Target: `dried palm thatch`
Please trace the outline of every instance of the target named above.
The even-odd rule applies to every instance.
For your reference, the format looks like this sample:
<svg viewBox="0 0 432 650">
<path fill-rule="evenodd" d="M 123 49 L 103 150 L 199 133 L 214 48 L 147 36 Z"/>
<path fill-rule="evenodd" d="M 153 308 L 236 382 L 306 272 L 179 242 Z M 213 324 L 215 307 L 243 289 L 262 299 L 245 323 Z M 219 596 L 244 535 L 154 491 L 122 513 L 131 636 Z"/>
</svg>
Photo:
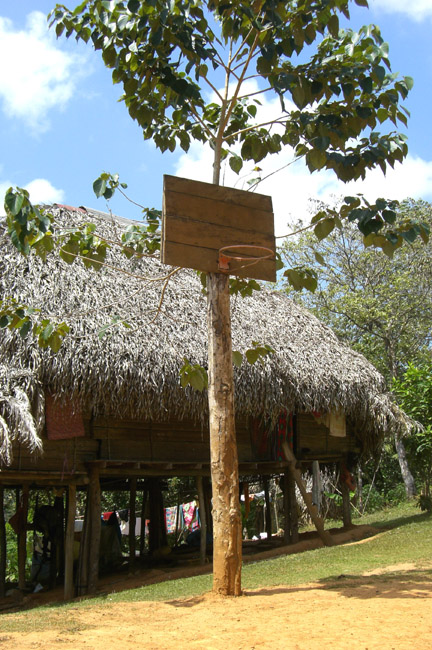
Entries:
<svg viewBox="0 0 432 650">
<path fill-rule="evenodd" d="M 1 455 L 6 461 L 10 454 L 10 441 L 16 437 L 35 447 L 40 444 L 36 434 L 42 418 L 33 419 L 42 388 L 60 398 L 67 397 L 98 414 L 157 420 L 192 418 L 205 421 L 208 413 L 207 394 L 180 387 L 179 372 L 184 359 L 207 366 L 206 302 L 197 274 L 189 270 L 180 270 L 167 284 L 161 309 L 157 312 L 163 281 L 168 269 L 154 259 L 129 260 L 118 251 L 110 251 L 108 263 L 128 273 L 105 267 L 98 272 L 86 269 L 78 259 L 70 266 L 54 254 L 44 262 L 35 256 L 23 257 L 13 248 L 3 226 L 1 233 L 0 283 L 2 296 L 13 296 L 23 303 L 40 309 L 50 317 L 67 320 L 72 331 L 57 354 L 39 347 L 35 340 L 22 338 L 15 332 L 0 330 L 0 373 Z M 406 430 L 408 421 L 386 392 L 383 378 L 369 362 L 338 340 L 328 327 L 282 294 L 263 289 L 247 299 L 235 298 L 232 304 L 233 348 L 240 351 L 251 348 L 253 340 L 271 345 L 276 352 L 261 363 L 250 365 L 245 362 L 235 370 L 236 414 L 271 419 L 283 410 L 309 412 L 342 409 L 362 440 L 365 450 L 374 451 L 386 433 Z M 125 222 L 90 211 L 68 209 L 56 206 L 52 211 L 63 225 L 91 222 L 96 223 L 98 233 L 111 241 L 119 238 Z M 128 322 L 129 328 L 121 324 L 107 329 L 107 335 L 100 339 L 97 332 L 115 317 Z"/>
</svg>

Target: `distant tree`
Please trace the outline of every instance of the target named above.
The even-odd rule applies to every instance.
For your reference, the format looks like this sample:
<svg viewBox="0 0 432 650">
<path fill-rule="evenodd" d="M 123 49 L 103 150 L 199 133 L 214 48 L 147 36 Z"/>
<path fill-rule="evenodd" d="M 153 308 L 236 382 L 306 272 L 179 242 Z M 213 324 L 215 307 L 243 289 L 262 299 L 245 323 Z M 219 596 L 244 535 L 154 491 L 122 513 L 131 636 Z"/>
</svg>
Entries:
<svg viewBox="0 0 432 650">
<path fill-rule="evenodd" d="M 382 134 L 377 131 L 380 125 L 406 123 L 406 113 L 400 104 L 413 84 L 410 78 L 398 79 L 390 70 L 388 48 L 376 26 L 362 27 L 359 32 L 340 28 L 339 16 L 348 20 L 350 0 L 270 0 L 221 2 L 217 0 L 84 0 L 73 11 L 57 4 L 51 16 L 57 34 L 92 43 L 112 72 L 113 82 L 123 84 L 122 98 L 132 118 L 141 126 L 145 140 L 150 138 L 161 151 L 174 151 L 178 145 L 186 152 L 193 141 L 209 144 L 215 153 L 210 171 L 214 184 L 220 185 L 223 160 L 238 174 L 246 161 L 255 164 L 288 146 L 292 147 L 296 158 L 304 158 L 310 171 L 329 168 L 343 181 L 364 178 L 367 170 L 378 166 L 383 170 L 403 160 L 408 150 L 403 136 L 396 131 Z M 238 493 L 238 468 L 234 421 L 233 381 L 229 305 L 229 278 L 219 273 L 207 277 L 209 328 L 209 404 L 214 523 L 214 589 L 221 594 L 241 594 L 241 522 Z M 324 238 L 341 219 L 351 217 L 380 247 L 394 247 L 405 237 L 428 236 L 423 224 L 410 224 L 401 231 L 394 229 L 392 205 L 383 200 L 371 207 L 349 197 L 340 216 L 317 215 L 314 228 Z M 24 251 L 35 241 L 40 251 L 50 245 L 49 227 L 42 218 L 43 233 L 24 200 L 9 192 L 6 200 L 9 213 L 9 227 L 16 246 Z M 265 95 L 280 99 L 280 113 L 260 120 L 260 98 Z M 113 191 L 104 178 L 98 193 L 108 199 Z M 6 314 L 5 327 L 14 322 L 14 304 Z M 84 247 L 79 244 L 77 253 L 83 250 L 89 260 L 89 236 Z M 104 248 L 99 246 L 96 263 L 103 262 Z M 367 7 L 367 0 L 354 0 L 357 5 Z M 248 81 L 256 80 L 258 87 L 252 91 Z M 42 340 L 49 336 L 44 328 Z"/>
<path fill-rule="evenodd" d="M 401 377 L 409 363 L 416 363 L 429 356 L 432 337 L 432 250 L 430 244 L 424 245 L 419 242 L 398 248 L 389 257 L 381 254 L 374 248 L 365 248 L 363 236 L 351 222 L 343 222 L 339 229 L 320 242 L 313 233 L 304 232 L 296 239 L 284 245 L 283 257 L 287 265 L 292 268 L 296 267 L 317 280 L 316 292 L 303 295 L 299 299 L 343 339 L 369 359 L 386 377 L 390 388 L 394 380 Z M 432 225 L 432 206 L 427 202 L 407 200 L 399 206 L 397 218 L 400 223 L 418 217 Z M 395 442 L 407 494 L 411 497 L 415 492 L 415 485 L 405 457 L 404 444 L 399 438 Z"/>
<path fill-rule="evenodd" d="M 408 438 L 406 444 L 408 453 L 414 467 L 422 483 L 422 493 L 429 501 L 432 496 L 431 490 L 432 482 L 432 362 L 429 354 L 429 359 L 419 365 L 409 364 L 404 374 L 393 381 L 393 389 L 403 409 L 411 416 L 423 425 L 423 429 Z"/>
</svg>

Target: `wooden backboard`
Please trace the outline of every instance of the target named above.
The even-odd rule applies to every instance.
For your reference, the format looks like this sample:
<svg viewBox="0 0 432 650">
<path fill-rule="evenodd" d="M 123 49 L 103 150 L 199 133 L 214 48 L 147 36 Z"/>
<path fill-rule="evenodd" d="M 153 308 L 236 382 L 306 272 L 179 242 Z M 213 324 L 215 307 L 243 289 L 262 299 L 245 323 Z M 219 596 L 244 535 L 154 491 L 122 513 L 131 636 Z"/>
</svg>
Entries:
<svg viewBox="0 0 432 650">
<path fill-rule="evenodd" d="M 196 269 L 207 272 L 224 272 L 234 275 L 276 282 L 274 222 L 271 197 L 254 193 L 176 177 L 164 174 L 164 181 L 161 261 L 166 264 Z M 233 260 L 232 256 L 253 258 L 251 260 Z M 271 251 L 271 259 L 259 260 L 265 255 L 269 256 Z M 226 258 L 221 257 L 220 248 L 230 247 L 221 253 Z"/>
</svg>

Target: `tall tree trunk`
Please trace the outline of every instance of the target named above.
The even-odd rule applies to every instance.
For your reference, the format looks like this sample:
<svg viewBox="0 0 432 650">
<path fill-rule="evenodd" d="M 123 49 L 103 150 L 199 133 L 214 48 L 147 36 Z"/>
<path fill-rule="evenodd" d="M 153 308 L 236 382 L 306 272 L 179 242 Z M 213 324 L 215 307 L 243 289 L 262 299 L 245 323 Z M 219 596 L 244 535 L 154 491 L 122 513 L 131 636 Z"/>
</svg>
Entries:
<svg viewBox="0 0 432 650">
<path fill-rule="evenodd" d="M 395 447 L 397 454 L 401 472 L 405 487 L 406 495 L 409 498 L 413 498 L 416 494 L 416 488 L 413 476 L 409 468 L 406 456 L 405 447 L 401 438 L 396 434 L 394 434 Z M 392 380 L 398 377 L 398 370 L 396 360 L 396 356 L 393 343 L 389 337 L 384 337 L 384 341 L 388 358 L 387 362 L 390 374 Z"/>
<path fill-rule="evenodd" d="M 414 479 L 408 465 L 405 448 L 402 440 L 396 433 L 394 437 L 395 442 L 395 446 L 397 453 L 399 463 L 403 480 L 404 481 L 406 494 L 408 498 L 413 498 L 416 494 L 417 491 Z"/>
<path fill-rule="evenodd" d="M 241 519 L 239 496 L 238 460 L 235 430 L 234 395 L 231 336 L 229 277 L 222 274 L 211 273 L 208 277 L 207 287 L 208 293 L 209 385 L 208 389 L 213 510 L 213 532 L 214 540 L 213 563 L 213 590 L 219 594 L 237 596 L 241 594 L 241 560 L 242 556 Z"/>
</svg>

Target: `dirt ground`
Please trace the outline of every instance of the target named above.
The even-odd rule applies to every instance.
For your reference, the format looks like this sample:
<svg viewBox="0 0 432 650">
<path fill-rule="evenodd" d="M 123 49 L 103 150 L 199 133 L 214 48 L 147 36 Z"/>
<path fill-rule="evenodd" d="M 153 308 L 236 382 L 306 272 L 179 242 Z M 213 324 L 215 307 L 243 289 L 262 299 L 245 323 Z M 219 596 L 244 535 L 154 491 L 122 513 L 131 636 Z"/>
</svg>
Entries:
<svg viewBox="0 0 432 650">
<path fill-rule="evenodd" d="M 210 593 L 199 597 L 161 602 L 123 603 L 110 604 L 108 598 L 105 604 L 87 608 L 57 609 L 49 613 L 51 624 L 42 631 L 23 633 L 3 632 L 0 618 L 0 649 L 13 648 L 17 650 L 73 648 L 79 650 L 143 649 L 148 650 L 304 650 L 373 650 L 432 649 L 432 586 L 413 564 L 384 567 L 355 578 L 342 576 L 334 583 L 274 587 L 246 591 L 241 598 L 221 598 Z M 116 585 L 116 591 L 137 581 Z"/>
</svg>

